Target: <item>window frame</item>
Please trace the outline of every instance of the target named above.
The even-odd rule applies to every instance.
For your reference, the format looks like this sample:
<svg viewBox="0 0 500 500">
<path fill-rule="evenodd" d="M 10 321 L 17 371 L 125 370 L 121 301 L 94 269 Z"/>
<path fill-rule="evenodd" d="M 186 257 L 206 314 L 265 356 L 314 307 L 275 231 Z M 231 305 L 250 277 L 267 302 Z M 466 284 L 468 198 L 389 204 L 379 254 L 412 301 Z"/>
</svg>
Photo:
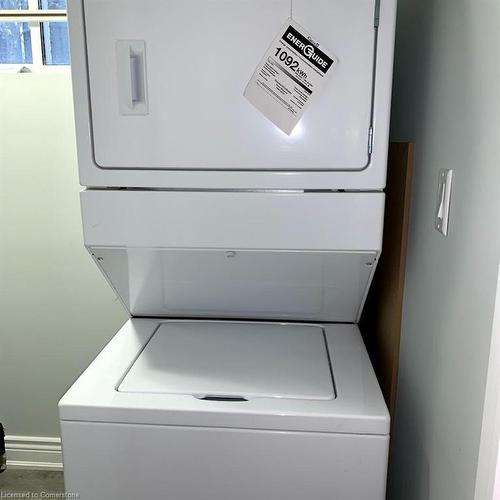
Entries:
<svg viewBox="0 0 500 500">
<path fill-rule="evenodd" d="M 17 22 L 28 23 L 30 30 L 31 46 L 33 62 L 30 64 L 18 64 L 0 63 L 0 72 L 19 72 L 23 67 L 27 68 L 33 72 L 67 72 L 70 68 L 70 64 L 49 65 L 44 63 L 43 49 L 44 45 L 43 36 L 43 31 L 41 23 L 50 21 L 55 22 L 67 22 L 67 9 L 40 9 L 38 0 L 28 0 L 28 9 L 0 9 L 0 22 Z"/>
</svg>

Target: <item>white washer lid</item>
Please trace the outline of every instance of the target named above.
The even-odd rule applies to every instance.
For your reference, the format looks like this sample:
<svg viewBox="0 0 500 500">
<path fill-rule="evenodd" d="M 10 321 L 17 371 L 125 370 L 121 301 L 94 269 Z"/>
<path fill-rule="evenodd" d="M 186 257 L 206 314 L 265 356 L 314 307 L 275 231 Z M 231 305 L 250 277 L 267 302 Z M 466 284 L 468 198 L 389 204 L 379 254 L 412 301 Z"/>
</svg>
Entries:
<svg viewBox="0 0 500 500">
<path fill-rule="evenodd" d="M 199 398 L 230 399 L 279 398 L 311 400 L 331 400 L 336 397 L 324 330 L 319 326 L 257 323 L 197 322 L 167 322 L 159 327 L 129 370 L 118 387 L 118 392 L 173 394 L 192 395 Z"/>
</svg>

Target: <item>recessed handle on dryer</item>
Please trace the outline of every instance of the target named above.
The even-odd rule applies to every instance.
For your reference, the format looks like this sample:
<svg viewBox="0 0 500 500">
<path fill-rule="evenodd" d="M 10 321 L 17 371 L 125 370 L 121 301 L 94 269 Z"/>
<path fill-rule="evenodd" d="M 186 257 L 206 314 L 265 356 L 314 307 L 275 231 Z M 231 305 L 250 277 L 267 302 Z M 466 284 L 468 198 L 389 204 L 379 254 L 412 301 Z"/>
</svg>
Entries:
<svg viewBox="0 0 500 500">
<path fill-rule="evenodd" d="M 116 42 L 116 61 L 118 92 L 119 110 L 121 115 L 148 115 L 148 109 L 146 67 L 146 46 L 144 41 L 138 40 L 120 40 Z"/>
</svg>

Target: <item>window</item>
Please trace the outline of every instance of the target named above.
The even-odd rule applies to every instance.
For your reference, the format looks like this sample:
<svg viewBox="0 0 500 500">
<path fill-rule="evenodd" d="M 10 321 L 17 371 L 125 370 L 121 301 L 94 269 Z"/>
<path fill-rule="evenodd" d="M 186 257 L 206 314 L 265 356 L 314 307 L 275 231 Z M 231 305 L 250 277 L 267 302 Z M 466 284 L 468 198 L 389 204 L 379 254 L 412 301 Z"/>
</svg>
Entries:
<svg viewBox="0 0 500 500">
<path fill-rule="evenodd" d="M 68 33 L 66 15 L 66 0 L 0 0 L 0 69 L 8 67 L 20 67 L 24 66 L 37 68 L 69 65 L 69 52 Z"/>
</svg>

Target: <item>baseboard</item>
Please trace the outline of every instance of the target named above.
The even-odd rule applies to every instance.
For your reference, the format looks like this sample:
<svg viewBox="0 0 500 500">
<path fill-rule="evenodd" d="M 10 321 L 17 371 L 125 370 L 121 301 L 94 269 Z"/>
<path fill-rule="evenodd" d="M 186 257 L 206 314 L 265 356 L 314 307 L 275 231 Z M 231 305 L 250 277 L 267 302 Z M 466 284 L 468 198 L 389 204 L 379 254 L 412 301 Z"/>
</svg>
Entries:
<svg viewBox="0 0 500 500">
<path fill-rule="evenodd" d="M 5 440 L 6 446 L 7 468 L 14 468 L 52 470 L 62 470 L 63 466 L 62 461 L 61 442 L 60 438 L 46 437 L 20 436 L 6 436 Z"/>
</svg>

